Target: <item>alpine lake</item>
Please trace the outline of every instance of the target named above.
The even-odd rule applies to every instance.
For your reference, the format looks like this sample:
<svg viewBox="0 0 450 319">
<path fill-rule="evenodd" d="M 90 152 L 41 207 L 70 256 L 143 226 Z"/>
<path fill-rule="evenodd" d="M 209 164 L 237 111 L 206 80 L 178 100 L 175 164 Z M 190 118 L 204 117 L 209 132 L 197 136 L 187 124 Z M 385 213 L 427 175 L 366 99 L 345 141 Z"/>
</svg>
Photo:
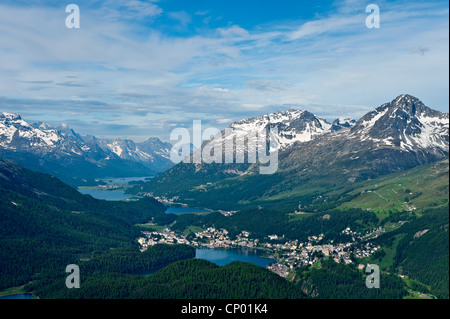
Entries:
<svg viewBox="0 0 450 319">
<path fill-rule="evenodd" d="M 214 249 L 204 247 L 206 248 L 196 248 L 196 253 L 195 258 L 207 260 L 221 266 L 237 261 L 251 263 L 262 267 L 266 267 L 275 261 L 273 259 L 262 257 L 260 252 L 258 250 L 244 247 L 240 248 L 220 249 Z M 132 177 L 108 179 L 101 180 L 106 184 L 98 187 L 80 187 L 78 190 L 83 194 L 87 194 L 98 199 L 114 201 L 137 199 L 133 196 L 124 193 L 130 182 L 133 183 L 145 181 L 151 179 L 152 177 L 145 176 L 147 177 Z M 166 214 L 184 214 L 207 213 L 210 211 L 202 208 L 195 208 L 183 206 L 167 206 Z"/>
</svg>

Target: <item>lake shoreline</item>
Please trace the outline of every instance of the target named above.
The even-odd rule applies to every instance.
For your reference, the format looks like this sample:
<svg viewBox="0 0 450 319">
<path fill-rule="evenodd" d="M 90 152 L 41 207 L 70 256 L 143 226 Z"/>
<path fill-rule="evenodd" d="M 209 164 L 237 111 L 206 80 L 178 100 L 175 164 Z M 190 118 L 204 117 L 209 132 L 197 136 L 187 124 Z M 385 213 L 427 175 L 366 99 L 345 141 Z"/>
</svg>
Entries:
<svg viewBox="0 0 450 319">
<path fill-rule="evenodd" d="M 253 264 L 265 268 L 271 264 L 276 263 L 276 259 L 270 258 L 264 256 L 259 253 L 261 250 L 254 248 L 241 247 L 223 248 L 196 247 L 196 259 L 204 259 L 214 263 L 220 266 L 224 266 L 230 263 L 235 261 L 252 263 Z"/>
</svg>

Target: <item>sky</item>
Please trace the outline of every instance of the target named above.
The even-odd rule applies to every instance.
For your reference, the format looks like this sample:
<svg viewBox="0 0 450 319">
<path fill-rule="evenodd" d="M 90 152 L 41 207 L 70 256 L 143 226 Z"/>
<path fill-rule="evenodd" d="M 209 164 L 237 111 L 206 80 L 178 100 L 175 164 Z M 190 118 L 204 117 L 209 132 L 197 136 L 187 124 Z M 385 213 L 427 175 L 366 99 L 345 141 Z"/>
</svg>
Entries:
<svg viewBox="0 0 450 319">
<path fill-rule="evenodd" d="M 155 135 L 167 142 L 173 128 L 192 126 L 193 120 L 201 120 L 204 126 L 222 129 L 237 120 L 293 108 L 307 110 L 329 121 L 339 117 L 358 119 L 367 112 L 405 93 L 418 97 L 429 107 L 444 112 L 449 112 L 449 1 L 325 0 L 306 1 L 266 0 L 82 0 L 59 1 L 0 0 L 0 112 L 18 113 L 27 121 L 44 121 L 54 125 L 64 122 L 81 134 L 113 138 L 129 138 L 139 142 Z M 66 28 L 66 6 L 72 3 L 80 8 L 80 28 Z M 370 28 L 366 26 L 368 4 L 376 4 L 380 10 L 380 28 Z"/>
</svg>

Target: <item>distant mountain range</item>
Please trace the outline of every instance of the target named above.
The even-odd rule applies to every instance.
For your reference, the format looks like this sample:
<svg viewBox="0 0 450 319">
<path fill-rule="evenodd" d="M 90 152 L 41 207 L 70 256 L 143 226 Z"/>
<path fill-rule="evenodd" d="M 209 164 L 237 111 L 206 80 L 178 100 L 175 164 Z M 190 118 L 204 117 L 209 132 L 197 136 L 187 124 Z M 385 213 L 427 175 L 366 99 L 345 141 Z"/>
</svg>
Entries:
<svg viewBox="0 0 450 319">
<path fill-rule="evenodd" d="M 139 144 L 127 139 L 101 139 L 94 136 L 81 136 L 66 125 L 54 127 L 44 122 L 28 123 L 22 119 L 20 115 L 8 113 L 0 113 L 0 157 L 14 161 L 23 166 L 34 170 L 49 173 L 58 177 L 72 185 L 89 182 L 92 178 L 138 176 L 148 176 L 165 170 L 173 165 L 169 155 L 172 145 L 161 141 L 157 138 L 151 138 Z"/>
<path fill-rule="evenodd" d="M 404 94 L 368 113 L 357 121 L 341 119 L 335 121 L 331 124 L 307 111 L 289 110 L 237 122 L 230 125 L 235 136 L 272 127 L 278 127 L 278 156 L 279 164 L 278 171 L 272 175 L 261 175 L 258 170 L 259 164 L 180 163 L 146 184 L 136 186 L 130 193 L 151 194 L 161 196 L 174 197 L 183 202 L 213 208 L 230 209 L 255 205 L 272 206 L 282 205 L 291 208 L 308 204 L 318 197 L 325 194 L 342 194 L 351 190 L 354 183 L 405 170 L 424 164 L 431 163 L 448 156 L 449 148 L 449 114 L 433 110 L 411 95 Z"/>
<path fill-rule="evenodd" d="M 127 139 L 104 139 L 89 135 L 83 137 L 65 124 L 55 128 L 45 122 L 27 123 L 18 114 L 0 113 L 0 157 L 11 160 L 30 169 L 51 174 L 72 185 L 91 184 L 94 178 L 154 175 L 158 172 L 166 172 L 156 179 L 132 191 L 136 193 L 153 193 L 157 195 L 180 196 L 197 200 L 206 194 L 211 195 L 217 190 L 223 191 L 232 184 L 234 186 L 223 194 L 239 190 L 240 194 L 235 198 L 240 204 L 256 199 L 288 196 L 315 192 L 331 185 L 345 187 L 352 183 L 403 170 L 438 160 L 448 155 L 449 143 L 449 114 L 430 109 L 414 96 L 404 94 L 368 113 L 358 120 L 340 118 L 331 123 L 305 110 L 287 110 L 238 121 L 230 124 L 231 133 L 227 139 L 237 139 L 269 129 L 277 128 L 276 143 L 279 161 L 277 174 L 265 177 L 258 176 L 259 163 L 206 164 L 202 163 L 191 164 L 181 163 L 175 166 L 170 159 L 171 143 L 165 143 L 154 137 L 140 143 Z M 257 195 L 248 190 L 257 179 L 259 187 L 265 186 Z M 248 152 L 245 147 L 234 149 L 235 155 Z M 212 140 L 203 143 L 202 148 L 211 147 L 216 141 Z M 306 182 L 310 191 L 303 189 Z"/>
</svg>

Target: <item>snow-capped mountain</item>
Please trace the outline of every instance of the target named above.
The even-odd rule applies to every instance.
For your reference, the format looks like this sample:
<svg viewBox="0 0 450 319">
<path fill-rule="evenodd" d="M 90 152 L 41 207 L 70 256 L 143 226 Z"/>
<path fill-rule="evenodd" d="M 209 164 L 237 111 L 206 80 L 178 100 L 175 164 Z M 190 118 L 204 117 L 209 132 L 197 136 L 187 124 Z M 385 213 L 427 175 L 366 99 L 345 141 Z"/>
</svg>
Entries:
<svg viewBox="0 0 450 319">
<path fill-rule="evenodd" d="M 211 203 L 229 203 L 230 193 L 233 193 L 233 201 L 246 203 L 255 198 L 275 196 L 279 201 L 278 194 L 292 194 L 292 190 L 297 189 L 306 194 L 309 187 L 313 191 L 349 188 L 355 182 L 376 178 L 382 175 L 401 171 L 442 159 L 449 155 L 449 114 L 433 110 L 413 96 L 404 94 L 368 113 L 356 122 L 348 119 L 338 119 L 330 124 L 306 111 L 297 111 L 293 110 L 271 114 L 234 123 L 230 127 L 243 134 L 250 131 L 258 131 L 268 126 L 279 126 L 279 139 L 278 168 L 275 175 L 260 176 L 258 164 L 236 167 L 230 164 L 195 164 L 181 163 L 141 187 L 142 192 L 150 191 L 156 195 L 177 196 L 182 200 L 191 200 L 196 198 L 204 198 Z M 184 180 L 197 181 L 185 186 L 179 183 Z M 207 205 L 198 201 L 192 205 Z M 253 188 L 266 194 L 252 192 Z M 240 174 L 239 185 L 235 178 Z"/>
<path fill-rule="evenodd" d="M 170 151 L 172 147 L 172 144 L 162 142 L 159 138 L 153 137 L 143 142 L 136 143 L 129 139 L 96 139 L 96 143 L 106 152 L 112 152 L 122 159 L 129 160 L 142 163 L 157 172 L 163 171 L 173 166 L 173 164 L 170 158 Z"/>
<path fill-rule="evenodd" d="M 407 151 L 416 151 L 422 149 L 432 152 L 437 152 L 441 154 L 448 153 L 449 145 L 449 114 L 433 110 L 426 106 L 418 99 L 410 95 L 403 94 L 392 101 L 384 104 L 364 116 L 356 123 L 351 131 L 350 137 L 357 138 L 361 141 L 369 140 L 375 143 L 379 146 L 389 146 Z"/>
<path fill-rule="evenodd" d="M 260 142 L 269 142 L 269 132 L 272 140 L 269 144 L 269 151 L 282 151 L 294 145 L 310 141 L 322 135 L 337 131 L 344 128 L 351 128 L 357 121 L 349 119 L 337 119 L 331 124 L 324 119 L 317 116 L 305 110 L 290 109 L 286 111 L 278 112 L 242 120 L 230 124 L 229 127 L 218 134 L 215 138 L 205 142 L 202 146 L 202 150 L 195 151 L 198 153 L 203 152 L 207 148 L 207 150 L 217 148 L 221 142 L 226 157 L 231 158 L 231 152 L 235 157 L 235 162 L 242 163 L 242 161 L 237 161 L 238 156 L 240 159 L 246 158 L 250 145 L 256 150 Z"/>
<path fill-rule="evenodd" d="M 59 154 L 73 154 L 80 155 L 84 152 L 77 143 L 78 138 L 73 131 L 69 133 L 67 126 L 61 130 L 56 129 L 45 123 L 38 123 L 32 125 L 23 120 L 18 114 L 6 113 L 0 113 L 0 148 L 18 151 L 26 151 L 38 154 L 45 154 L 54 150 Z"/>
<path fill-rule="evenodd" d="M 399 96 L 392 101 L 384 104 L 363 116 L 351 128 L 339 130 L 327 135 L 323 135 L 312 141 L 303 144 L 286 152 L 283 159 L 280 163 L 280 170 L 301 172 L 306 175 L 311 174 L 320 174 L 336 164 L 341 169 L 335 172 L 336 176 L 343 174 L 349 182 L 373 178 L 385 174 L 400 171 L 441 159 L 449 154 L 449 114 L 440 112 L 427 107 L 418 99 L 410 95 L 404 94 Z"/>
<path fill-rule="evenodd" d="M 330 132 L 332 125 L 325 120 L 307 111 L 291 109 L 287 111 L 273 113 L 232 123 L 229 127 L 233 130 L 233 134 L 238 137 L 242 136 L 251 135 L 248 133 L 261 132 L 267 129 L 277 128 L 279 133 L 275 136 L 276 140 L 275 146 L 279 150 L 285 149 L 297 142 L 304 142 L 309 141 L 320 135 Z"/>
<path fill-rule="evenodd" d="M 56 128 L 45 122 L 38 122 L 31 124 L 22 119 L 20 115 L 9 113 L 0 113 L 0 157 L 14 161 L 28 168 L 53 174 L 67 181 L 67 177 L 84 178 L 124 176 L 143 176 L 162 171 L 173 165 L 169 156 L 171 144 L 161 142 L 158 138 L 153 138 L 141 143 L 135 143 L 130 140 L 106 140 L 98 139 L 93 136 L 82 137 L 71 128 L 64 124 Z"/>
<path fill-rule="evenodd" d="M 310 146 L 329 140 L 347 140 L 351 144 L 363 149 L 362 145 L 371 149 L 390 147 L 406 151 L 415 152 L 423 150 L 441 155 L 448 153 L 449 145 L 449 114 L 434 110 L 424 105 L 419 99 L 407 94 L 402 94 L 392 101 L 384 104 L 365 115 L 357 121 L 347 118 L 338 118 L 330 124 L 324 119 L 304 110 L 290 110 L 242 120 L 232 123 L 229 127 L 231 134 L 226 135 L 223 131 L 221 133 L 225 140 L 242 140 L 250 136 L 255 139 L 256 134 L 264 133 L 266 129 L 278 128 L 275 146 L 279 152 L 308 142 Z M 317 143 L 311 142 L 317 139 Z M 205 144 L 214 143 L 213 139 L 211 142 Z"/>
</svg>

